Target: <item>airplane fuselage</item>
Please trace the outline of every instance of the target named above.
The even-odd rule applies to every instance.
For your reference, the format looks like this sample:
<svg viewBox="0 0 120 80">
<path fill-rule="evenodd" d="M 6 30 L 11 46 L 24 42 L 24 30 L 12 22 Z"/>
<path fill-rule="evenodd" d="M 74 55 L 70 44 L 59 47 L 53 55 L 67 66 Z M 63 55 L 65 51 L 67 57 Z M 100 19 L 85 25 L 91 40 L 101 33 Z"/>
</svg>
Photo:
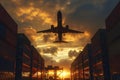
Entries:
<svg viewBox="0 0 120 80">
<path fill-rule="evenodd" d="M 63 29 L 62 24 L 62 13 L 59 11 L 58 10 L 57 17 L 57 22 L 58 26 L 57 24 L 58 30 L 58 34 L 57 32 L 58 36 L 59 41 L 62 41 L 62 27 Z"/>
<path fill-rule="evenodd" d="M 58 23 L 57 27 L 62 28 L 62 13 L 59 11 L 58 10 L 57 17 L 57 23 Z"/>
</svg>

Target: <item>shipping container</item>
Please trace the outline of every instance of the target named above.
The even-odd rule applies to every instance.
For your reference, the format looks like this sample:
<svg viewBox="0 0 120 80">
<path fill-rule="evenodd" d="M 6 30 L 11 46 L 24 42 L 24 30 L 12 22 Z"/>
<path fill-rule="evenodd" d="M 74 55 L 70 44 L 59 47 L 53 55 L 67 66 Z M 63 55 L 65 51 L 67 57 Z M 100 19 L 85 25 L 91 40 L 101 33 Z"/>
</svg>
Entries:
<svg viewBox="0 0 120 80">
<path fill-rule="evenodd" d="M 7 12 L 2 6 L 1 4 L 0 6 L 0 79 L 5 80 L 14 80 L 15 74 L 14 75 L 15 71 L 15 67 L 16 57 L 15 59 L 16 55 L 16 51 L 17 39 L 16 40 L 17 36 L 17 25 L 16 23 Z"/>
<path fill-rule="evenodd" d="M 114 8 L 110 14 L 106 19 L 106 25 L 107 31 L 108 41 L 108 45 L 109 59 L 110 68 L 111 78 L 113 80 L 119 80 L 120 78 L 120 64 L 117 62 L 120 61 L 120 1 L 115 8 Z"/>
<path fill-rule="evenodd" d="M 13 34 L 17 34 L 17 24 L 13 19 L 8 13 L 2 6 L 1 4 L 0 6 L 0 22 L 5 24 L 8 29 L 12 31 L 10 32 L 13 32 Z"/>
<path fill-rule="evenodd" d="M 108 31 L 112 30 L 112 28 L 116 26 L 120 21 L 120 1 L 115 8 L 114 8 L 110 14 L 106 19 L 105 24 L 106 22 L 106 28 Z"/>
</svg>

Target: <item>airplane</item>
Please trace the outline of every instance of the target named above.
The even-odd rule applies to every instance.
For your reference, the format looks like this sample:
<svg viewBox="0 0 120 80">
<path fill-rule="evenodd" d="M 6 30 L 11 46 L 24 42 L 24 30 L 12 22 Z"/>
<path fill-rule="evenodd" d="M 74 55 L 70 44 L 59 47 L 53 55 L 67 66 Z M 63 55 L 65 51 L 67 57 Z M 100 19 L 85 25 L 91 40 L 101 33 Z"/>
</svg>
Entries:
<svg viewBox="0 0 120 80">
<path fill-rule="evenodd" d="M 62 42 L 66 43 L 66 41 L 63 41 L 62 34 L 65 33 L 85 33 L 83 32 L 70 29 L 69 30 L 69 26 L 67 24 L 66 27 L 63 27 L 62 22 L 62 14 L 60 10 L 57 12 L 57 27 L 54 27 L 54 25 L 51 25 L 51 28 L 46 30 L 39 31 L 36 33 L 51 33 L 51 32 L 59 34 L 58 35 L 58 40 L 53 42 L 62 43 Z"/>
</svg>

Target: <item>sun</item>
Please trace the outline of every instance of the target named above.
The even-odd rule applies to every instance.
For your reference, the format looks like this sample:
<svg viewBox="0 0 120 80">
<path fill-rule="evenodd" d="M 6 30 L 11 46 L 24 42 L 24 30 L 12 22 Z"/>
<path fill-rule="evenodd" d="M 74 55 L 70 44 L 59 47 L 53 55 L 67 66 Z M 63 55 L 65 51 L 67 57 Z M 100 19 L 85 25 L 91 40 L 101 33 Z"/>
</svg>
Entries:
<svg viewBox="0 0 120 80">
<path fill-rule="evenodd" d="M 63 72 L 61 72 L 61 74 L 58 76 L 62 78 L 70 78 L 70 72 L 69 71 L 63 71 Z M 60 73 L 60 72 L 59 73 Z"/>
</svg>

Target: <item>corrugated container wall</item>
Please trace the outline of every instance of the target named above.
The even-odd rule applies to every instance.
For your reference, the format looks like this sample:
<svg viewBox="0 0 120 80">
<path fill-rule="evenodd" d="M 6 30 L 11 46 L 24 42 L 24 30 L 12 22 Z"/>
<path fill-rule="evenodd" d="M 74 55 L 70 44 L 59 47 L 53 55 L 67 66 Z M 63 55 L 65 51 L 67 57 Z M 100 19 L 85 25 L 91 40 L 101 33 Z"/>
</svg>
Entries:
<svg viewBox="0 0 120 80">
<path fill-rule="evenodd" d="M 2 6 L 1 4 L 0 7 L 0 79 L 7 79 L 5 80 L 9 79 L 13 79 L 15 75 L 14 76 L 15 68 L 15 59 L 16 53 L 17 37 L 17 25 L 16 23 L 8 13 Z"/>
</svg>

